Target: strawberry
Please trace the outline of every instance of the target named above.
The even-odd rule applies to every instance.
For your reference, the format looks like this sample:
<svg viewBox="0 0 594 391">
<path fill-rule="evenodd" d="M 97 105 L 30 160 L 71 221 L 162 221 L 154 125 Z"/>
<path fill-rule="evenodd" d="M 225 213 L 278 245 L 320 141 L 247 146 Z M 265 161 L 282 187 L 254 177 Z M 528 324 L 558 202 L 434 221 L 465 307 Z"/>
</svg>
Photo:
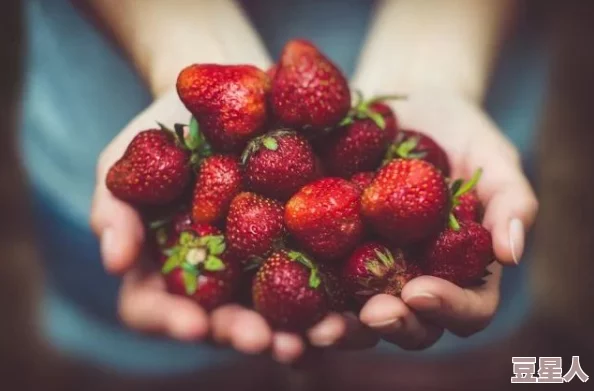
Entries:
<svg viewBox="0 0 594 391">
<path fill-rule="evenodd" d="M 267 319 L 274 328 L 292 331 L 303 331 L 318 322 L 328 311 L 328 299 L 319 274 L 317 265 L 311 260 L 299 252 L 282 250 L 274 252 L 262 265 L 255 277 L 252 289 L 254 308 Z"/>
<path fill-rule="evenodd" d="M 381 293 L 399 296 L 405 284 L 414 278 L 423 274 L 421 268 L 398 248 L 391 250 L 377 242 L 367 242 L 357 248 L 349 258 L 343 267 L 342 278 L 350 294 L 359 302 L 364 302 L 374 295 Z"/>
<path fill-rule="evenodd" d="M 285 233 L 283 217 L 283 205 L 276 201 L 250 192 L 241 192 L 232 200 L 226 222 L 226 234 L 229 250 L 244 263 L 248 263 L 255 258 L 261 258 L 265 257 L 276 247 L 282 244 Z"/>
<path fill-rule="evenodd" d="M 197 176 L 197 180 L 194 187 L 192 206 L 192 217 L 195 222 L 213 224 L 225 218 L 227 212 L 232 199 L 241 189 L 242 181 L 242 177 L 239 165 L 235 158 L 225 155 L 213 155 L 203 160 L 200 165 Z"/>
<path fill-rule="evenodd" d="M 314 153 L 308 141 L 302 136 L 290 130 L 278 130 L 259 137 L 250 142 L 242 156 L 246 186 L 250 190 L 272 198 L 283 200 L 287 199 L 303 186 L 313 180 L 318 175 Z"/>
<path fill-rule="evenodd" d="M 208 141 L 216 151 L 227 152 L 241 151 L 249 139 L 263 132 L 268 115 L 267 100 L 267 95 L 270 89 L 270 80 L 266 73 L 256 67 L 249 65 L 194 64 L 182 70 L 178 76 L 177 83 L 177 91 L 181 100 L 196 119 L 200 126 L 200 130 Z"/>
<path fill-rule="evenodd" d="M 172 201 L 181 195 L 189 183 L 191 176 L 191 154 L 173 133 L 165 129 L 151 129 L 140 132 L 136 135 L 128 146 L 123 155 L 109 170 L 106 177 L 106 185 L 113 195 L 122 200 L 138 205 L 146 205 L 165 204 Z"/>
<path fill-rule="evenodd" d="M 361 202 L 362 212 L 376 232 L 393 243 L 403 246 L 420 241 L 439 232 L 445 225 L 450 208 L 449 192 L 445 179 L 440 171 L 431 164 L 422 160 L 395 159 L 381 168 L 372 182 L 363 192 Z"/>
<path fill-rule="evenodd" d="M 352 176 L 350 180 L 353 183 L 359 187 L 362 191 L 371 184 L 375 176 L 375 173 L 370 171 L 365 171 L 367 172 L 359 172 Z"/>
<path fill-rule="evenodd" d="M 274 79 L 276 75 L 277 70 L 277 66 L 276 64 L 272 64 L 266 71 L 266 74 L 269 76 L 270 80 L 274 80 Z"/>
<path fill-rule="evenodd" d="M 450 174 L 450 165 L 446 152 L 430 137 L 423 133 L 411 130 L 400 130 L 395 142 L 391 145 L 386 154 L 385 161 L 387 161 L 398 158 L 417 159 L 421 159 L 429 162 L 441 170 L 444 176 L 448 177 Z"/>
<path fill-rule="evenodd" d="M 464 182 L 460 179 L 453 182 L 451 186 L 452 200 L 452 204 L 453 208 L 452 212 L 454 217 L 459 220 L 468 220 L 478 222 L 482 221 L 482 206 L 475 190 L 475 187 L 479 180 L 483 170 L 478 169 L 469 181 Z"/>
<path fill-rule="evenodd" d="M 163 251 L 167 258 L 162 268 L 168 290 L 172 293 L 190 297 L 207 310 L 211 310 L 222 304 L 229 302 L 233 297 L 239 281 L 239 265 L 235 262 L 230 261 L 225 250 L 225 242 L 222 235 L 213 235 L 201 236 L 191 228 L 178 235 L 175 245 Z"/>
<path fill-rule="evenodd" d="M 346 290 L 338 269 L 330 265 L 320 264 L 318 266 L 320 276 L 327 294 L 329 309 L 336 312 L 342 312 L 347 310 L 350 303 L 349 300 L 349 296 Z"/>
<path fill-rule="evenodd" d="M 458 227 L 449 227 L 438 235 L 425 243 L 421 255 L 424 271 L 430 275 L 442 278 L 463 287 L 480 284 L 483 277 L 488 275 L 486 268 L 495 258 L 492 246 L 491 233 L 477 222 L 466 220 L 460 222 Z"/>
<path fill-rule="evenodd" d="M 362 236 L 363 224 L 360 212 L 360 190 L 353 184 L 344 179 L 327 177 L 313 182 L 300 189 L 285 205 L 285 223 L 289 231 L 303 248 L 321 261 L 337 261 L 348 254 L 357 244 Z"/>
<path fill-rule="evenodd" d="M 347 178 L 360 171 L 372 171 L 377 169 L 385 155 L 389 145 L 393 142 L 397 131 L 395 115 L 388 106 L 381 102 L 388 99 L 400 99 L 400 96 L 389 96 L 377 97 L 367 101 L 363 100 L 362 96 L 358 93 L 358 101 L 341 123 L 341 127 L 332 132 L 320 145 L 319 155 L 323 157 L 324 164 L 331 175 Z"/>
<path fill-rule="evenodd" d="M 287 43 L 282 52 L 272 84 L 271 97 L 271 103 L 274 114 L 281 124 L 290 128 L 310 130 L 317 132 L 333 127 L 341 121 L 348 113 L 351 102 L 350 90 L 346 79 L 339 69 L 310 42 L 303 40 L 292 40 Z"/>
</svg>

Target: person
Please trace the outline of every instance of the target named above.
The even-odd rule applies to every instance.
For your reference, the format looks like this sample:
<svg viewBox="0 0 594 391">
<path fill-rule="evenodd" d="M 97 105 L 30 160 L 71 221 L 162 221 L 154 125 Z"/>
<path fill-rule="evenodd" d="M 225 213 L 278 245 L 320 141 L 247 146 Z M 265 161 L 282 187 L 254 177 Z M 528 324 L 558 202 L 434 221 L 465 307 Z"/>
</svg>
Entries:
<svg viewBox="0 0 594 391">
<path fill-rule="evenodd" d="M 498 309 L 503 265 L 515 267 L 523 256 L 526 234 L 534 221 L 538 202 L 522 170 L 520 153 L 485 111 L 484 102 L 497 55 L 518 11 L 513 0 L 495 1 L 452 0 L 436 2 L 409 0 L 375 2 L 353 1 L 296 2 L 244 1 L 245 10 L 233 0 L 161 1 L 87 0 L 82 3 L 93 21 L 113 39 L 134 65 L 134 70 L 89 23 L 65 1 L 46 2 L 29 0 L 30 49 L 23 138 L 23 157 L 31 179 L 38 219 L 39 234 L 50 280 L 47 297 L 47 333 L 55 344 L 74 355 L 122 370 L 165 371 L 185 370 L 218 363 L 232 353 L 216 346 L 228 346 L 241 353 L 254 354 L 268 350 L 280 362 L 292 362 L 302 355 L 307 346 L 360 348 L 374 345 L 378 338 L 405 349 L 450 350 L 456 346 L 471 346 L 443 337 L 444 329 L 458 336 L 470 336 L 486 328 Z M 174 87 L 177 73 L 189 63 L 250 63 L 266 70 L 273 62 L 245 11 L 249 12 L 271 48 L 279 48 L 283 33 L 312 38 L 344 68 L 353 72 L 352 85 L 368 96 L 405 91 L 410 99 L 392 103 L 402 127 L 426 131 L 448 151 L 455 177 L 467 177 L 479 167 L 485 170 L 477 191 L 486 208 L 484 224 L 491 232 L 498 263 L 492 265 L 485 286 L 466 290 L 439 279 L 423 276 L 406 285 L 401 298 L 377 295 L 364 306 L 358 318 L 332 313 L 303 336 L 273 331 L 256 312 L 233 304 L 222 307 L 209 314 L 185 298 L 168 294 L 158 273 L 145 271 L 142 260 L 143 228 L 136 210 L 113 197 L 103 184 L 107 170 L 121 155 L 135 133 L 160 123 L 186 122 L 189 115 L 177 97 Z M 489 330 L 491 339 L 520 321 L 526 302 L 516 298 L 505 308 L 509 315 Z M 91 227 L 99 239 L 99 248 L 86 227 L 89 208 Z M 373 22 L 356 61 L 369 17 Z M 216 345 L 194 345 L 210 336 Z M 157 334 L 168 338 L 145 337 L 143 333 Z M 101 272 L 99 258 L 110 276 Z M 117 326 L 119 318 L 128 329 Z"/>
</svg>

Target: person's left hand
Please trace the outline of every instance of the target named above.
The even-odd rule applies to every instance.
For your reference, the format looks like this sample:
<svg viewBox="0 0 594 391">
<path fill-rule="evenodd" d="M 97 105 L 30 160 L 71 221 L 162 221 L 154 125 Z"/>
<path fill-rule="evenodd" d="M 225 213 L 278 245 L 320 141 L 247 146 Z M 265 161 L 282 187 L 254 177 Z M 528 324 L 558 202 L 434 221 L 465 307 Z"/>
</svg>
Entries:
<svg viewBox="0 0 594 391">
<path fill-rule="evenodd" d="M 382 294 L 372 297 L 363 308 L 360 314 L 360 320 L 378 333 L 386 340 L 407 349 L 424 349 L 435 343 L 446 329 L 459 336 L 467 337 L 485 328 L 493 318 L 499 302 L 499 284 L 502 272 L 502 265 L 517 265 L 523 252 L 525 233 L 533 224 L 538 206 L 536 198 L 522 171 L 519 154 L 479 105 L 453 93 L 432 91 L 409 95 L 409 99 L 393 103 L 401 128 L 416 130 L 428 134 L 444 148 L 450 160 L 453 178 L 469 178 L 476 169 L 483 168 L 483 174 L 477 188 L 479 197 L 485 208 L 483 224 L 492 234 L 494 251 L 499 263 L 493 263 L 488 269 L 492 274 L 485 279 L 486 283 L 480 287 L 464 289 L 442 279 L 423 275 L 406 284 L 400 298 Z"/>
</svg>

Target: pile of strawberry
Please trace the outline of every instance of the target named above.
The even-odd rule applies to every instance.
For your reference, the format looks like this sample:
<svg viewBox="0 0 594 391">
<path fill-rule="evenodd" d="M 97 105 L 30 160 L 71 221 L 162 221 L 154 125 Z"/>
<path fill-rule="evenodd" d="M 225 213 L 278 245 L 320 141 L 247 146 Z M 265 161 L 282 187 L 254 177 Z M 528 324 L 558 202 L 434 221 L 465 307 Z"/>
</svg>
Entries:
<svg viewBox="0 0 594 391">
<path fill-rule="evenodd" d="M 482 220 L 481 206 L 473 189 L 480 172 L 467 182 L 451 179 L 447 154 L 429 137 L 416 131 L 399 129 L 395 115 L 384 101 L 395 97 L 352 100 L 347 80 L 337 67 L 308 41 L 294 40 L 286 44 L 278 64 L 266 72 L 249 65 L 196 64 L 183 69 L 177 79 L 178 96 L 193 116 L 188 125 L 176 124 L 172 131 L 163 126 L 140 132 L 129 145 L 122 158 L 111 167 L 105 182 L 115 196 L 136 206 L 146 217 L 158 263 L 171 293 L 188 296 L 208 310 L 233 300 L 255 308 L 274 328 L 301 331 L 320 320 L 329 311 L 355 310 L 370 297 L 381 292 L 397 296 L 408 281 L 420 275 L 433 275 L 463 286 L 480 284 L 494 258 L 490 233 L 478 223 Z"/>
</svg>

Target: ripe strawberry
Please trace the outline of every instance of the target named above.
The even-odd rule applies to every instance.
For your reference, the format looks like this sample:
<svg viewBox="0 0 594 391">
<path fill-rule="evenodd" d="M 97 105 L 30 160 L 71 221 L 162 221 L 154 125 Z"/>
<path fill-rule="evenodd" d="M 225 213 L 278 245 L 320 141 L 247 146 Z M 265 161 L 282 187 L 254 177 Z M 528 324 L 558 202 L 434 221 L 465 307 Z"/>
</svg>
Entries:
<svg viewBox="0 0 594 391">
<path fill-rule="evenodd" d="M 350 298 L 346 290 L 338 270 L 330 265 L 320 264 L 318 266 L 323 285 L 326 291 L 328 300 L 329 310 L 337 312 L 342 312 L 348 309 L 350 302 Z"/>
<path fill-rule="evenodd" d="M 198 171 L 197 178 L 194 188 L 192 207 L 192 217 L 195 222 L 213 224 L 225 218 L 227 212 L 232 199 L 241 189 L 242 181 L 242 177 L 239 165 L 234 157 L 223 155 L 215 155 L 207 158 L 202 161 Z"/>
<path fill-rule="evenodd" d="M 451 186 L 453 212 L 453 216 L 459 220 L 468 220 L 478 222 L 482 221 L 482 206 L 475 190 L 474 189 L 479 180 L 483 170 L 478 169 L 469 181 L 465 182 L 458 180 L 454 181 Z"/>
<path fill-rule="evenodd" d="M 255 277 L 252 290 L 254 308 L 267 319 L 274 328 L 292 331 L 302 331 L 313 325 L 323 317 L 328 311 L 328 298 L 319 275 L 318 269 L 315 263 L 298 251 L 276 251 L 264 262 Z"/>
<path fill-rule="evenodd" d="M 276 64 L 272 64 L 266 71 L 266 74 L 269 76 L 270 80 L 274 80 L 274 79 L 276 75 L 277 70 L 277 66 Z"/>
<path fill-rule="evenodd" d="M 365 172 L 359 172 L 352 176 L 350 181 L 358 186 L 362 191 L 371 184 L 375 176 L 375 172 L 367 171 Z"/>
<path fill-rule="evenodd" d="M 253 259 L 266 257 L 275 248 L 282 244 L 285 233 L 283 217 L 283 205 L 276 201 L 250 192 L 241 192 L 232 200 L 226 222 L 226 234 L 228 247 L 235 257 L 246 263 Z"/>
<path fill-rule="evenodd" d="M 347 261 L 343 267 L 342 278 L 350 294 L 359 302 L 364 302 L 374 295 L 382 293 L 399 296 L 405 284 L 414 278 L 423 274 L 419 265 L 409 259 L 400 248 L 391 251 L 386 247 L 376 242 L 367 242 L 356 249 Z"/>
<path fill-rule="evenodd" d="M 310 129 L 314 131 L 318 131 L 335 126 L 347 115 L 351 102 L 351 98 L 348 83 L 341 71 L 310 42 L 303 40 L 292 40 L 287 43 L 282 52 L 272 84 L 271 99 L 272 108 L 275 116 L 284 126 L 297 129 Z"/>
<path fill-rule="evenodd" d="M 177 198 L 183 193 L 191 178 L 190 153 L 176 137 L 174 133 L 164 129 L 151 129 L 140 132 L 136 135 L 128 146 L 121 159 L 116 162 L 107 173 L 106 185 L 113 195 L 122 200 L 139 205 L 165 204 Z"/>
<path fill-rule="evenodd" d="M 316 158 L 308 141 L 302 136 L 292 131 L 286 130 L 279 130 L 259 137 L 250 142 L 242 156 L 246 186 L 248 189 L 266 196 L 282 200 L 286 200 L 302 187 L 317 177 Z"/>
<path fill-rule="evenodd" d="M 442 278 L 463 287 L 479 284 L 482 278 L 488 274 L 486 268 L 495 258 L 492 246 L 492 240 L 490 232 L 479 224 L 473 221 L 462 221 L 457 228 L 449 227 L 434 238 L 426 242 L 423 248 L 421 257 L 424 270 L 427 274 Z"/>
<path fill-rule="evenodd" d="M 377 233 L 393 243 L 403 246 L 417 242 L 437 233 L 444 227 L 450 208 L 449 192 L 444 178 L 440 171 L 431 164 L 422 160 L 395 159 L 380 169 L 371 184 L 363 192 L 361 203 L 362 212 Z"/>
<path fill-rule="evenodd" d="M 266 73 L 256 67 L 249 65 L 194 64 L 182 70 L 178 76 L 177 83 L 177 92 L 182 102 L 198 121 L 201 131 L 212 146 L 216 151 L 231 152 L 241 151 L 249 139 L 262 132 L 268 115 L 267 100 L 267 95 L 270 89 L 270 80 Z"/>
<path fill-rule="evenodd" d="M 450 174 L 450 164 L 446 153 L 432 138 L 425 134 L 411 130 L 400 130 L 395 142 L 389 148 L 384 161 L 400 158 L 413 159 L 421 159 L 429 162 L 441 170 L 444 176 L 448 177 Z"/>
<path fill-rule="evenodd" d="M 366 101 L 359 94 L 358 101 L 350 111 L 346 118 L 340 123 L 341 127 L 332 132 L 320 145 L 320 154 L 323 158 L 325 166 L 331 175 L 347 178 L 360 171 L 372 171 L 378 168 L 389 146 L 393 141 L 397 132 L 395 115 L 387 105 L 383 104 L 381 100 L 402 98 L 398 96 L 391 96 L 379 97 Z"/>
<path fill-rule="evenodd" d="M 211 310 L 231 300 L 237 287 L 239 279 L 239 265 L 235 262 L 231 262 L 227 257 L 223 235 L 212 236 L 214 235 L 201 236 L 193 229 L 184 231 L 180 234 L 174 246 L 163 251 L 167 258 L 162 268 L 168 290 L 172 293 L 190 297 L 207 310 Z"/>
<path fill-rule="evenodd" d="M 321 261 L 337 261 L 350 253 L 360 240 L 362 236 L 363 224 L 360 212 L 360 190 L 353 184 L 344 179 L 327 177 L 313 182 L 300 189 L 288 202 L 285 206 L 285 223 L 289 231 L 305 250 Z"/>
</svg>

